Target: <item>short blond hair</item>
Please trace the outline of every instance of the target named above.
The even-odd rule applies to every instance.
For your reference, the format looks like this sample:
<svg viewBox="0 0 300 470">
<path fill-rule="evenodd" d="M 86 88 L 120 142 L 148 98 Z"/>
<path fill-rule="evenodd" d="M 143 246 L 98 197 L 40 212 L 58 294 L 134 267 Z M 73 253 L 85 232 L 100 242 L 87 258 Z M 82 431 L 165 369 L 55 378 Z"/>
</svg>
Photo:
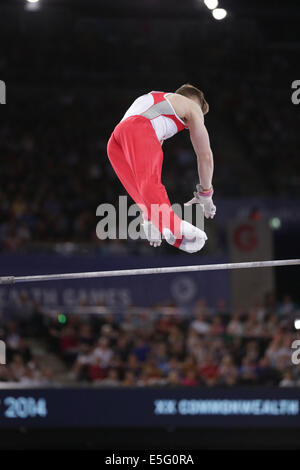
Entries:
<svg viewBox="0 0 300 470">
<path fill-rule="evenodd" d="M 208 113 L 209 109 L 209 106 L 206 100 L 205 101 L 204 93 L 200 90 L 194 86 L 188 83 L 183 85 L 175 91 L 175 93 L 180 94 L 188 98 L 193 97 L 197 97 L 199 101 L 201 109 L 202 109 L 203 113 L 204 114 Z"/>
</svg>

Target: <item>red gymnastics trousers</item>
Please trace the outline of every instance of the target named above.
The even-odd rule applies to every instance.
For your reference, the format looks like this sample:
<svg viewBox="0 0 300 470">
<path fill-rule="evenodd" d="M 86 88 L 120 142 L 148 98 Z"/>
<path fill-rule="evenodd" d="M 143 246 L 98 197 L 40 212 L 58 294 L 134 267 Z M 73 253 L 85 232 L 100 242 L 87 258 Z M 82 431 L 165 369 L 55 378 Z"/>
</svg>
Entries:
<svg viewBox="0 0 300 470">
<path fill-rule="evenodd" d="M 165 188 L 161 181 L 161 177 L 163 158 L 162 148 L 151 123 L 150 120 L 142 116 L 136 115 L 127 118 L 119 123 L 114 130 L 108 142 L 107 150 L 109 159 L 118 177 L 126 190 L 135 202 L 139 205 L 143 212 L 144 219 L 149 220 L 163 233 L 163 229 L 169 229 L 174 235 L 176 239 L 174 246 L 179 246 L 182 240 L 181 229 L 180 229 L 182 221 L 173 211 Z M 159 205 L 159 211 L 156 210 Z"/>
</svg>

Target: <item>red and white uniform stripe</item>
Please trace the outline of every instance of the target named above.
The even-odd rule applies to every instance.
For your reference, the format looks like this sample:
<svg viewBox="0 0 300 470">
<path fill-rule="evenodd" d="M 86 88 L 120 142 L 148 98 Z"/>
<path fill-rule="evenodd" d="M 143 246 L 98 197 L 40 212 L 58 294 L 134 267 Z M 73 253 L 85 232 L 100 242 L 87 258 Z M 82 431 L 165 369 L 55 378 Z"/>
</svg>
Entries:
<svg viewBox="0 0 300 470">
<path fill-rule="evenodd" d="M 171 93 L 153 91 L 144 95 L 143 95 L 136 99 L 127 111 L 122 119 L 122 121 L 132 116 L 144 116 L 150 120 L 159 141 L 162 142 L 176 134 L 178 132 L 186 128 L 184 121 L 177 115 L 172 105 L 168 99 L 168 97 Z"/>
</svg>

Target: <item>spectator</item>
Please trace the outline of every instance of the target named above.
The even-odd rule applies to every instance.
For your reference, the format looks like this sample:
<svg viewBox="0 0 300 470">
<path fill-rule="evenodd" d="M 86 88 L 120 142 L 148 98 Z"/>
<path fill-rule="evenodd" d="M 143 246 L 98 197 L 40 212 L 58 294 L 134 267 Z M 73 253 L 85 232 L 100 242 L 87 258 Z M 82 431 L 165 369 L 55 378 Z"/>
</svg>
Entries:
<svg viewBox="0 0 300 470">
<path fill-rule="evenodd" d="M 60 334 L 60 351 L 65 360 L 70 361 L 71 361 L 77 356 L 79 344 L 78 338 L 77 338 L 75 330 L 72 326 L 65 326 L 62 330 Z"/>
<path fill-rule="evenodd" d="M 100 358 L 96 358 L 94 357 L 92 362 L 88 367 L 88 378 L 93 382 L 99 382 L 103 380 L 106 377 L 107 371 L 106 367 L 104 367 Z"/>
<path fill-rule="evenodd" d="M 201 377 L 205 380 L 210 379 L 215 379 L 217 378 L 219 374 L 219 370 L 218 366 L 216 362 L 210 353 L 207 353 L 202 364 L 201 365 L 199 369 L 199 373 Z"/>
<path fill-rule="evenodd" d="M 145 362 L 149 353 L 151 349 L 149 344 L 142 338 L 137 338 L 135 341 L 132 351 L 132 352 L 137 358 L 140 362 Z"/>
<path fill-rule="evenodd" d="M 295 385 L 295 381 L 293 379 L 292 371 L 290 370 L 286 370 L 283 375 L 283 377 L 281 381 L 279 383 L 279 387 L 292 387 Z"/>
<path fill-rule="evenodd" d="M 191 369 L 187 371 L 182 380 L 181 383 L 184 386 L 195 386 L 199 385 L 199 380 L 197 379 L 197 375 L 195 371 L 192 369 Z"/>
<path fill-rule="evenodd" d="M 95 359 L 99 359 L 101 361 L 102 367 L 106 368 L 109 367 L 113 354 L 112 350 L 109 346 L 109 340 L 106 338 L 100 338 L 94 351 L 93 355 Z"/>
<path fill-rule="evenodd" d="M 119 378 L 119 374 L 117 369 L 110 369 L 107 374 L 107 377 L 105 378 L 101 381 L 101 385 L 107 386 L 110 387 L 120 386 L 121 383 Z"/>
<path fill-rule="evenodd" d="M 194 322 L 192 322 L 191 327 L 192 328 L 198 333 L 202 335 L 204 335 L 209 332 L 210 326 L 208 322 L 206 321 L 205 317 L 202 313 L 198 313 Z"/>
<path fill-rule="evenodd" d="M 239 312 L 235 312 L 227 327 L 227 333 L 233 336 L 243 336 L 244 328 L 240 318 L 240 314 Z"/>
</svg>

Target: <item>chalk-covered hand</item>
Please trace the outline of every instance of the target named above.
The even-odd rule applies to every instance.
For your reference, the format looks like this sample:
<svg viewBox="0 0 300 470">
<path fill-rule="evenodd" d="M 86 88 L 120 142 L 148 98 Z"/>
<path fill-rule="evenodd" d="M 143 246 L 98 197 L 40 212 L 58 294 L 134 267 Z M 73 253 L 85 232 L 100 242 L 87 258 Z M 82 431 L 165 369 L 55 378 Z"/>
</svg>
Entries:
<svg viewBox="0 0 300 470">
<path fill-rule="evenodd" d="M 189 205 L 197 203 L 202 205 L 204 209 L 204 214 L 206 218 L 212 218 L 215 216 L 216 210 L 216 206 L 214 205 L 212 197 L 214 192 L 212 187 L 209 191 L 204 191 L 201 185 L 197 183 L 196 187 L 197 191 L 194 192 L 194 198 L 187 202 L 185 205 Z"/>
</svg>

